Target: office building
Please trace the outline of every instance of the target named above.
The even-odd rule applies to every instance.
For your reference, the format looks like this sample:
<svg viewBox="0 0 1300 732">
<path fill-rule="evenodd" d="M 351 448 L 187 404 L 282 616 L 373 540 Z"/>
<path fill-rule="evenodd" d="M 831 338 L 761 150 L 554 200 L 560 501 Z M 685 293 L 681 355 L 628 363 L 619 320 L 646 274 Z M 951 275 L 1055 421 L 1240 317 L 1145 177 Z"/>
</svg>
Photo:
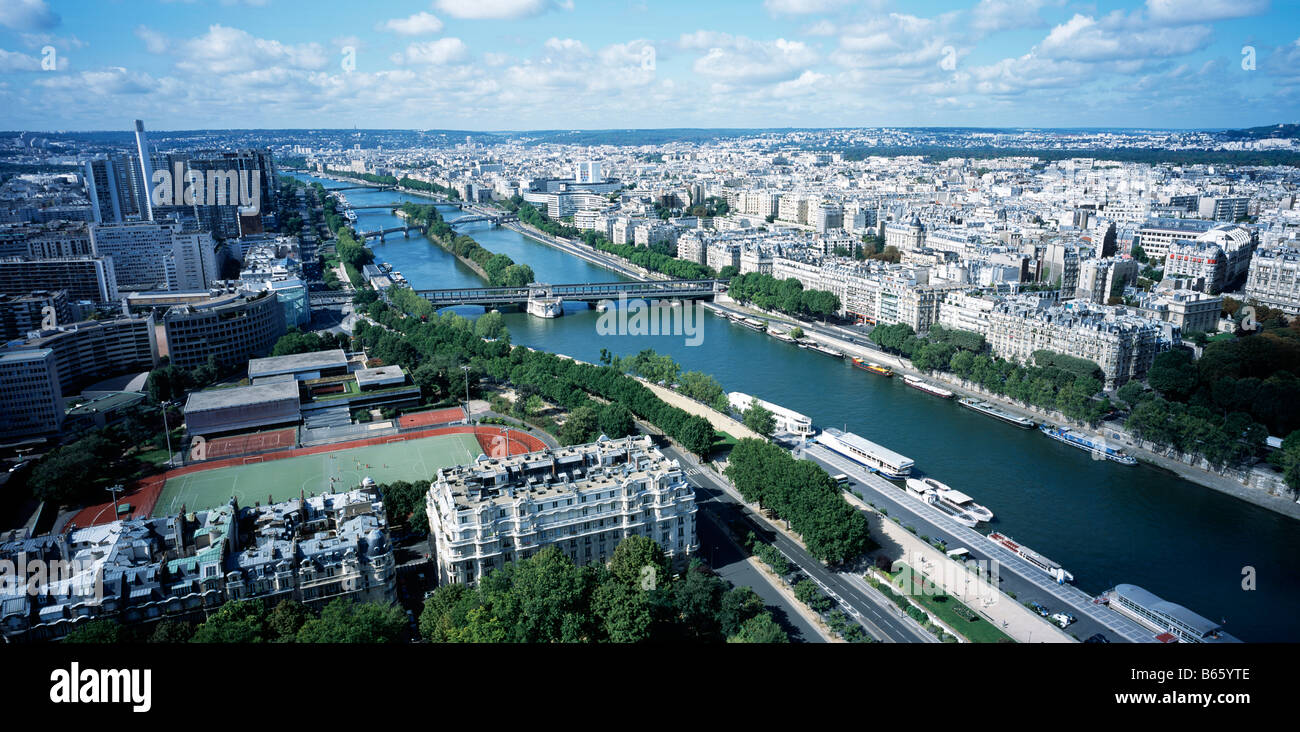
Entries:
<svg viewBox="0 0 1300 732">
<path fill-rule="evenodd" d="M 118 297 L 117 282 L 112 258 L 84 256 L 50 259 L 27 259 L 19 257 L 0 259 L 0 295 L 24 295 L 37 290 L 55 291 L 63 289 L 71 300 L 83 300 L 97 303 L 115 301 Z"/>
<path fill-rule="evenodd" d="M 160 358 L 155 332 L 155 322 L 151 316 L 123 317 L 107 320 L 77 322 L 34 332 L 25 341 L 8 343 L 7 351 L 53 350 L 62 392 L 70 395 L 79 393 L 83 387 L 116 375 L 149 371 L 156 367 Z"/>
<path fill-rule="evenodd" d="M 222 295 L 203 301 L 178 305 L 168 309 L 163 318 L 168 353 L 172 364 L 184 369 L 194 369 L 207 363 L 210 356 L 221 366 L 235 366 L 255 357 L 269 353 L 277 340 L 286 332 L 284 314 L 275 291 L 263 291 L 256 293 L 238 293 Z"/>
<path fill-rule="evenodd" d="M 0 397 L 5 407 L 0 412 L 0 440 L 8 442 L 52 436 L 60 431 L 64 414 L 63 395 L 59 381 L 55 355 L 51 348 L 13 351 L 0 351 Z"/>
<path fill-rule="evenodd" d="M 215 244 L 210 233 L 175 220 L 159 220 L 118 224 L 99 224 L 91 226 L 91 238 L 96 256 L 112 257 L 118 284 L 123 289 L 185 291 L 207 290 L 220 276 L 216 259 Z"/>
</svg>

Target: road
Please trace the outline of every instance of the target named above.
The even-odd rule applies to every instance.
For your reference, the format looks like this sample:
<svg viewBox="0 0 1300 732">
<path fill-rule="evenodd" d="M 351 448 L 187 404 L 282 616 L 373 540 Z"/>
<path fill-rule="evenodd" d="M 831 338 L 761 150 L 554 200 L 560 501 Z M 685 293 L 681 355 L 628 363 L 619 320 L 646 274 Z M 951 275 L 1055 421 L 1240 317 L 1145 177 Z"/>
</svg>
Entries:
<svg viewBox="0 0 1300 732">
<path fill-rule="evenodd" d="M 709 564 L 719 576 L 736 586 L 746 586 L 752 588 L 772 613 L 773 617 L 786 631 L 792 642 L 823 643 L 824 639 L 797 610 L 788 599 L 773 587 L 769 578 L 747 561 L 747 557 L 725 534 L 710 514 L 701 511 L 697 525 L 697 536 L 700 548 L 698 556 Z"/>
<path fill-rule="evenodd" d="M 1064 609 L 1079 619 L 1065 630 L 1083 640 L 1099 631 L 1112 641 L 1155 642 L 1151 632 L 1104 606 L 1093 603 L 1091 596 L 1070 585 L 1059 585 L 1043 572 L 1008 550 L 987 540 L 982 534 L 955 522 L 936 509 L 912 499 L 901 489 L 853 462 L 819 445 L 803 447 L 801 457 L 815 461 L 832 474 L 844 473 L 850 476 L 870 502 L 887 510 L 889 516 L 898 518 L 902 524 L 914 526 L 918 533 L 943 541 L 951 548 L 966 547 L 969 551 L 969 558 L 997 560 L 1001 587 L 1004 592 L 1014 592 L 1018 602 L 1036 601 L 1056 612 Z"/>
<path fill-rule="evenodd" d="M 851 582 L 846 575 L 828 569 L 800 546 L 776 529 L 764 518 L 750 511 L 708 472 L 698 469 L 696 461 L 672 445 L 661 448 L 666 455 L 676 459 L 686 468 L 687 480 L 696 487 L 697 505 L 724 524 L 739 520 L 751 526 L 775 547 L 805 575 L 821 586 L 828 595 L 840 601 L 842 609 L 861 623 L 871 636 L 886 642 L 940 642 L 905 615 L 897 606 L 862 583 Z"/>
</svg>

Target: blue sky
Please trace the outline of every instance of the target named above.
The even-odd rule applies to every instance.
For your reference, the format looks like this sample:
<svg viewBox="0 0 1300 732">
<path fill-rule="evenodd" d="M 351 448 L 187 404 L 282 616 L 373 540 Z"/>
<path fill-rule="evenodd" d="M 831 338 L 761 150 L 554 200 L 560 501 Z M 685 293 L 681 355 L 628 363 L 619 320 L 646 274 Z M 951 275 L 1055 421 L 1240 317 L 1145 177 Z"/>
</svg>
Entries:
<svg viewBox="0 0 1300 732">
<path fill-rule="evenodd" d="M 996 126 L 1239 127 L 1297 121 L 1300 109 L 1300 3 L 1289 0 L 1130 0 L 1126 2 L 1074 2 L 1070 0 L 953 0 L 925 2 L 882 0 L 430 0 L 387 2 L 347 0 L 0 0 L 0 129 L 66 130 L 125 129 L 138 117 L 154 129 L 281 127 L 453 128 L 473 130 L 665 127 Z"/>
</svg>

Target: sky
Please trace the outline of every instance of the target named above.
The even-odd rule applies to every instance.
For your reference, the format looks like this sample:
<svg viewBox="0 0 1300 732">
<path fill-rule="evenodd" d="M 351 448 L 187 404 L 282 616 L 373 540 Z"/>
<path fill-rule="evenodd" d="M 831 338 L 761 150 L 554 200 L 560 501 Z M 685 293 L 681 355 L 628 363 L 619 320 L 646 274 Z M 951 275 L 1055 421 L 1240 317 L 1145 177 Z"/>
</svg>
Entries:
<svg viewBox="0 0 1300 732">
<path fill-rule="evenodd" d="M 156 130 L 244 128 L 385 128 L 495 130 L 699 127 L 845 127 L 912 126 L 1222 128 L 1295 122 L 1300 116 L 1300 3 L 1293 0 L 1145 0 L 1078 2 L 1071 0 L 686 0 L 314 0 L 0 0 L 0 130 L 126 130 L 137 117 Z"/>
</svg>

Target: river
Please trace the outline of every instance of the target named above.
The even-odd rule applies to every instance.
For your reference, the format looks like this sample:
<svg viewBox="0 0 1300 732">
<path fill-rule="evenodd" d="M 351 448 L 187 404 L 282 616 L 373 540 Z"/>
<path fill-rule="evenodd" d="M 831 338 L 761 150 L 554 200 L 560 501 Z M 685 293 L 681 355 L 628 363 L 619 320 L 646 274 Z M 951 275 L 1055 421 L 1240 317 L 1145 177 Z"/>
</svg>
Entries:
<svg viewBox="0 0 1300 732">
<path fill-rule="evenodd" d="M 1119 583 L 1133 583 L 1214 620 L 1227 620 L 1226 629 L 1243 640 L 1300 642 L 1300 623 L 1293 618 L 1300 603 L 1300 532 L 1296 521 L 1144 464 L 1131 467 L 1091 459 L 1086 452 L 1050 440 L 1036 431 L 1018 429 L 907 387 L 900 378 L 883 378 L 851 367 L 847 362 L 806 351 L 709 314 L 703 318 L 703 344 L 688 347 L 683 336 L 600 336 L 596 331 L 597 312 L 567 305 L 565 317 L 547 320 L 520 313 L 504 314 L 514 342 L 595 362 L 602 348 L 624 356 L 649 348 L 670 355 L 686 369 L 711 373 L 727 391 L 743 391 L 811 416 L 817 426 L 846 428 L 914 459 L 918 470 L 969 494 L 996 513 L 992 527 L 1057 561 L 1074 574 L 1078 588 L 1094 595 Z M 619 280 L 614 274 L 510 230 L 476 222 L 457 228 L 487 248 L 532 266 L 538 280 L 554 284 Z M 420 235 L 405 239 L 399 234 L 371 245 L 378 260 L 392 264 L 417 289 L 484 286 L 484 282 L 452 256 Z M 345 193 L 355 205 L 429 200 L 392 191 L 354 190 Z M 400 225 L 401 220 L 384 210 L 358 211 L 361 231 Z M 1243 590 L 1244 572 L 1253 572 L 1257 589 Z M 303 179 L 338 187 L 337 181 L 299 175 Z M 451 223 L 459 214 L 443 213 Z"/>
</svg>

